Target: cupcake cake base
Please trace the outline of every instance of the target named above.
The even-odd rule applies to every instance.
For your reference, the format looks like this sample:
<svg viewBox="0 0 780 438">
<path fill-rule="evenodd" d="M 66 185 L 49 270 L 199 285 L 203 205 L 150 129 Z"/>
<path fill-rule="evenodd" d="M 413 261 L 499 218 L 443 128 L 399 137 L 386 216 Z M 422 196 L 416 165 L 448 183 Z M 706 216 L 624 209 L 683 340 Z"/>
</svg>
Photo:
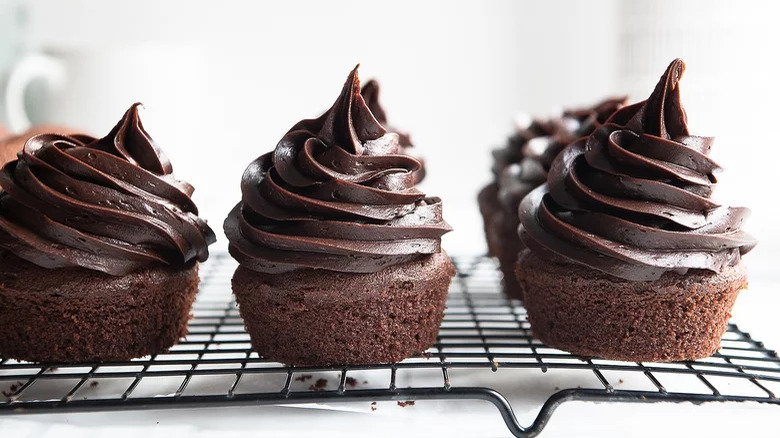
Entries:
<svg viewBox="0 0 780 438">
<path fill-rule="evenodd" d="M 496 257 L 500 254 L 503 241 L 499 233 L 498 220 L 498 216 L 500 208 L 497 204 L 498 186 L 496 183 L 492 183 L 482 189 L 478 194 L 478 205 L 483 219 L 484 231 L 486 238 L 489 256 Z"/>
<path fill-rule="evenodd" d="M 420 260 L 389 267 L 375 273 L 345 273 L 308 269 L 282 274 L 263 274 L 239 266 L 233 278 L 233 290 L 253 346 L 263 356 L 289 365 L 335 365 L 381 363 L 395 362 L 420 353 L 435 343 L 443 315 L 450 282 L 456 271 L 446 253 L 442 252 Z"/>
<path fill-rule="evenodd" d="M 488 249 L 488 255 L 498 259 L 500 269 L 503 275 L 503 284 L 504 292 L 508 297 L 523 300 L 523 292 L 515 273 L 518 254 L 524 247 L 517 234 L 519 219 L 508 216 L 498 201 L 498 186 L 494 182 L 481 190 L 478 196 L 478 202 L 483 221 Z"/>
<path fill-rule="evenodd" d="M 702 270 L 690 271 L 686 274 L 666 273 L 657 281 L 647 282 L 627 281 L 582 266 L 543 259 L 526 249 L 521 254 L 517 270 L 525 289 L 525 305 L 534 336 L 550 346 L 577 354 L 634 362 L 661 362 L 699 359 L 710 356 L 719 349 L 721 338 L 726 330 L 731 310 L 738 294 L 747 284 L 747 272 L 742 264 L 726 268 L 719 274 Z"/>
<path fill-rule="evenodd" d="M 191 307 L 198 289 L 199 280 L 197 262 L 182 268 L 155 267 L 143 269 L 129 275 L 118 277 L 80 268 L 44 269 L 17 257 L 6 251 L 0 251 L 0 357 L 39 362 L 66 362 L 70 363 L 119 361 L 164 352 L 186 334 Z"/>
</svg>

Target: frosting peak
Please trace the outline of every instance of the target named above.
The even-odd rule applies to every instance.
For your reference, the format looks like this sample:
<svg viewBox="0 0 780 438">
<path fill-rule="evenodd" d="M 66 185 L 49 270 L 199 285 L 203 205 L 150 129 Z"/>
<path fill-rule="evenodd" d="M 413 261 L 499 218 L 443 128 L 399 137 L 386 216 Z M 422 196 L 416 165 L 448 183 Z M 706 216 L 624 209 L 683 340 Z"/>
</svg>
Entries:
<svg viewBox="0 0 780 438">
<path fill-rule="evenodd" d="M 197 209 L 190 197 L 193 191 L 191 185 L 174 179 L 171 164 L 141 125 L 135 103 L 107 136 L 99 140 L 86 135 L 41 134 L 28 139 L 18 160 L 8 163 L 0 174 L 0 247 L 44 268 L 80 267 L 120 276 L 152 264 L 183 266 L 193 260 L 205 261 L 208 256 L 207 246 L 216 240 L 214 233 L 197 214 Z"/>
<path fill-rule="evenodd" d="M 361 95 L 357 67 L 350 74 L 333 106 L 320 117 L 299 122 L 280 140 L 274 151 L 261 156 L 249 165 L 242 178 L 242 200 L 225 220 L 225 231 L 230 241 L 230 253 L 244 266 L 259 272 L 276 273 L 308 268 L 347 272 L 371 272 L 438 252 L 441 236 L 451 230 L 441 217 L 441 201 L 437 198 L 429 198 L 414 187 L 414 172 L 420 168 L 420 162 L 402 153 L 397 134 L 387 132 L 372 113 Z"/>
<path fill-rule="evenodd" d="M 665 139 L 672 139 L 689 135 L 687 124 L 687 117 L 681 103 L 679 86 L 679 82 L 685 70 L 685 63 L 680 59 L 675 59 L 668 67 L 661 79 L 648 99 L 640 105 L 636 113 L 626 124 L 626 128 L 632 131 L 658 136 Z"/>
<path fill-rule="evenodd" d="M 551 253 L 621 278 L 637 281 L 654 280 L 669 271 L 684 273 L 691 269 L 703 269 L 719 272 L 724 266 L 737 264 L 741 256 L 755 246 L 756 241 L 739 229 L 749 212 L 746 208 L 722 207 L 710 198 L 716 182 L 713 172 L 720 167 L 708 157 L 714 138 L 689 135 L 685 112 L 680 101 L 679 82 L 685 67 L 679 58 L 671 63 L 648 99 L 620 109 L 588 137 L 572 143 L 552 162 L 546 184 L 530 193 L 520 204 L 520 236 L 529 248 L 544 253 Z"/>
<path fill-rule="evenodd" d="M 332 107 L 317 120 L 322 120 L 320 129 L 317 133 L 321 141 L 328 145 L 341 147 L 347 151 L 358 155 L 363 153 L 363 143 L 380 138 L 387 132 L 374 116 L 366 105 L 360 92 L 360 83 L 357 73 L 359 63 L 350 73 L 340 95 Z"/>
<path fill-rule="evenodd" d="M 119 122 L 108 135 L 94 143 L 92 147 L 110 153 L 146 170 L 159 175 L 164 175 L 172 173 L 172 166 L 168 158 L 156 144 L 143 127 L 138 112 L 141 103 L 134 103 L 125 113 Z"/>
</svg>

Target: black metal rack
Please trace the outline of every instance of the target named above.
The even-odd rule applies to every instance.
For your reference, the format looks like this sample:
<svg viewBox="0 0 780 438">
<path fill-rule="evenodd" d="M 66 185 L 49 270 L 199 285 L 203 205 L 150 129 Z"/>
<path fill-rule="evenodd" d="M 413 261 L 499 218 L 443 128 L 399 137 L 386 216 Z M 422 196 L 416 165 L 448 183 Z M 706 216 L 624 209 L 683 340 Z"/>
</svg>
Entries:
<svg viewBox="0 0 780 438">
<path fill-rule="evenodd" d="M 674 402 L 749 401 L 780 404 L 775 394 L 780 391 L 780 360 L 776 353 L 731 323 L 723 340 L 721 351 L 704 360 L 663 364 L 617 362 L 573 355 L 550 348 L 532 338 L 524 307 L 499 293 L 500 276 L 493 260 L 480 257 L 457 259 L 458 275 L 451 288 L 446 315 L 436 345 L 419 357 L 392 364 L 334 367 L 290 367 L 261 358 L 252 351 L 235 303 L 226 297 L 235 263 L 224 255 L 218 255 L 202 266 L 202 285 L 187 339 L 166 353 L 122 363 L 41 365 L 0 359 L 0 414 L 146 409 L 209 406 L 286 404 L 432 400 L 487 400 L 498 408 L 508 428 L 516 436 L 534 436 L 541 432 L 559 404 L 573 400 L 620 402 Z M 540 374 L 562 369 L 575 374 L 571 387 L 551 387 L 532 425 L 521 426 L 502 390 L 518 377 L 509 373 L 520 370 L 534 370 Z M 491 385 L 459 385 L 456 375 L 485 372 L 494 377 Z"/>
</svg>

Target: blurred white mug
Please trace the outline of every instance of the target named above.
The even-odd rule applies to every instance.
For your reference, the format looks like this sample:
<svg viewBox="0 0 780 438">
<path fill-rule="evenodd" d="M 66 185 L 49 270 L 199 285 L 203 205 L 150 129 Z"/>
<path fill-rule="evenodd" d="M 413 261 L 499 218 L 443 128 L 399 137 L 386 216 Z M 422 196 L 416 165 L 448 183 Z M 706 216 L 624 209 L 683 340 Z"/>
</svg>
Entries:
<svg viewBox="0 0 780 438">
<path fill-rule="evenodd" d="M 187 128 L 199 125 L 198 100 L 202 95 L 206 79 L 204 58 L 197 49 L 184 46 L 150 45 L 139 45 L 119 48 L 51 49 L 27 55 L 12 68 L 6 85 L 5 104 L 10 128 L 19 133 L 32 125 L 45 123 L 69 126 L 96 135 L 106 134 L 131 104 L 139 101 L 152 111 L 144 119 L 150 118 L 162 137 L 178 138 Z"/>
</svg>

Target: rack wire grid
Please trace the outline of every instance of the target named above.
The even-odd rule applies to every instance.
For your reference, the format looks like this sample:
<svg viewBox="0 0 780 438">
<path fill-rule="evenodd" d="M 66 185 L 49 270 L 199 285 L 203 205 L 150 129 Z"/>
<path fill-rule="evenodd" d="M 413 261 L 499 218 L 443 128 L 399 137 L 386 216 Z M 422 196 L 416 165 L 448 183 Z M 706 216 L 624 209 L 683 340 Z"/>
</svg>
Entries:
<svg viewBox="0 0 780 438">
<path fill-rule="evenodd" d="M 230 279 L 236 265 L 227 255 L 219 254 L 201 267 L 202 284 L 187 338 L 165 353 L 121 363 L 67 364 L 35 364 L 0 358 L 0 414 L 152 409 L 210 406 L 396 401 L 400 404 L 417 400 L 484 400 L 496 406 L 512 434 L 521 437 L 540 434 L 556 408 L 566 401 L 639 402 L 674 402 L 749 401 L 780 404 L 775 394 L 780 393 L 780 361 L 776 353 L 730 323 L 719 352 L 704 360 L 669 363 L 628 363 L 574 355 L 548 347 L 532 337 L 524 308 L 519 302 L 507 299 L 500 291 L 500 275 L 493 260 L 483 257 L 457 257 L 458 274 L 451 286 L 445 317 L 436 344 L 421 356 L 390 364 L 328 367 L 290 367 L 258 356 L 253 352 L 234 301 L 229 298 Z M 543 382 L 549 378 L 546 394 L 537 400 L 531 425 L 521 425 L 503 391 L 522 381 Z M 558 388 L 551 374 L 562 370 L 571 373 Z M 460 380 L 484 384 L 461 385 Z"/>
</svg>

